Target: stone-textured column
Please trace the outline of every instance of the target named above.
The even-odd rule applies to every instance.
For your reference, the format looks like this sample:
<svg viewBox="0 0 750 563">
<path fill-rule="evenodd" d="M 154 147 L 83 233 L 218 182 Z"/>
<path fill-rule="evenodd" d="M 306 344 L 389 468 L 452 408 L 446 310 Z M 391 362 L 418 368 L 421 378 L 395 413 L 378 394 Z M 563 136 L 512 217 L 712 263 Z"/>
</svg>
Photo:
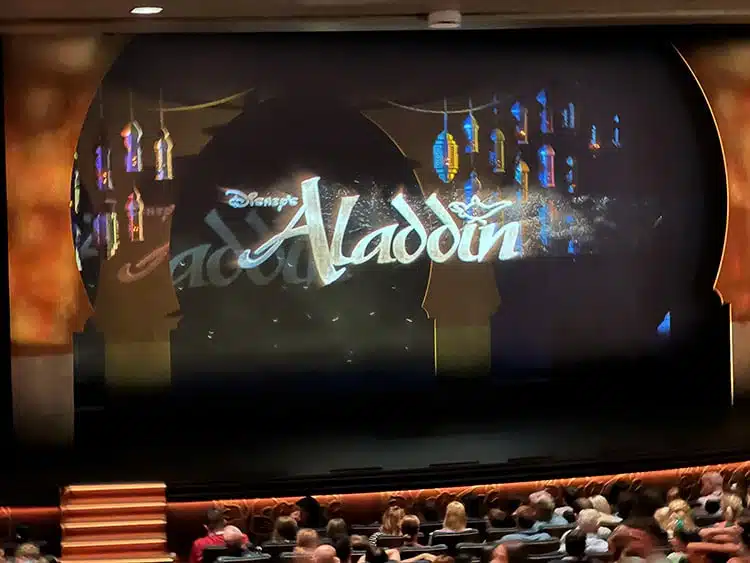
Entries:
<svg viewBox="0 0 750 563">
<path fill-rule="evenodd" d="M 711 106 L 722 141 L 727 167 L 729 198 L 728 227 L 724 253 L 716 288 L 725 302 L 732 303 L 732 339 L 734 383 L 735 397 L 750 396 L 750 246 L 748 242 L 750 238 L 750 40 L 709 46 L 686 54 L 687 61 L 694 72 Z"/>
<path fill-rule="evenodd" d="M 61 445 L 72 441 L 74 412 L 72 333 L 80 330 L 92 312 L 76 265 L 71 227 L 70 190 L 73 156 L 86 113 L 100 81 L 123 43 L 123 39 L 89 37 L 8 36 L 3 41 L 7 186 L 13 405 L 15 431 L 20 441 Z"/>
</svg>

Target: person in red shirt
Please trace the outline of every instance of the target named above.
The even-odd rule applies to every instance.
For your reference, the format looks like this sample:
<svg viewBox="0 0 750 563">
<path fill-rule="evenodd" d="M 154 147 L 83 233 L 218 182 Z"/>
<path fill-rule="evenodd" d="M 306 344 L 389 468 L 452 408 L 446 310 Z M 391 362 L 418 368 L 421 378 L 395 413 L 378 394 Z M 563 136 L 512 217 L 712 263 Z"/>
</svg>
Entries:
<svg viewBox="0 0 750 563">
<path fill-rule="evenodd" d="M 225 544 L 224 531 L 226 524 L 226 520 L 221 510 L 214 509 L 210 509 L 207 514 L 207 524 L 205 527 L 207 534 L 203 537 L 196 539 L 193 543 L 189 558 L 189 563 L 202 563 L 203 557 L 203 551 L 207 546 L 214 545 L 221 545 Z M 248 540 L 247 536 L 243 534 L 243 544 L 247 544 Z"/>
</svg>

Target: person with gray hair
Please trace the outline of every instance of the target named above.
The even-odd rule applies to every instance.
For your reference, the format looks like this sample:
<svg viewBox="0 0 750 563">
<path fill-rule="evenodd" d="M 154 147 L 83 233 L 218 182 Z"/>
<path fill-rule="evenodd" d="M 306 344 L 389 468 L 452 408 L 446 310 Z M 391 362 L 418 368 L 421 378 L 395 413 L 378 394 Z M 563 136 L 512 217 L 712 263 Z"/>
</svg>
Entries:
<svg viewBox="0 0 750 563">
<path fill-rule="evenodd" d="M 608 553 L 609 549 L 607 538 L 611 532 L 609 529 L 599 526 L 600 515 L 598 511 L 594 509 L 583 509 L 578 515 L 576 528 L 563 534 L 560 540 L 560 553 L 567 553 L 565 543 L 568 535 L 573 531 L 577 531 L 586 535 L 585 555 L 599 555 Z"/>
<path fill-rule="evenodd" d="M 533 493 L 529 496 L 529 504 L 534 510 L 536 515 L 535 530 L 542 530 L 551 526 L 565 526 L 569 523 L 563 515 L 555 513 L 555 503 L 554 499 L 550 493 L 544 490 Z"/>
</svg>

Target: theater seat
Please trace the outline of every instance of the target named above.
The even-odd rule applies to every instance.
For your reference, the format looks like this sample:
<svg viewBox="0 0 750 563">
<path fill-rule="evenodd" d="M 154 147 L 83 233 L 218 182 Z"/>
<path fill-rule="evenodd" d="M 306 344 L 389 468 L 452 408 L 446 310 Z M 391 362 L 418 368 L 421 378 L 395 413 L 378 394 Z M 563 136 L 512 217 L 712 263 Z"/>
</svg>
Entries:
<svg viewBox="0 0 750 563">
<path fill-rule="evenodd" d="M 256 552 L 248 554 L 241 556 L 227 556 L 219 557 L 216 561 L 216 563 L 242 563 L 263 561 L 267 561 L 271 559 L 270 555 L 266 553 Z"/>
<path fill-rule="evenodd" d="M 295 561 L 312 561 L 312 555 L 308 553 L 285 552 L 281 554 L 280 558 L 283 563 L 291 563 Z"/>
<path fill-rule="evenodd" d="M 215 563 L 221 557 L 225 557 L 233 555 L 232 551 L 225 545 L 208 545 L 203 550 L 203 563 Z"/>
<path fill-rule="evenodd" d="M 351 535 L 361 535 L 369 538 L 371 535 L 380 530 L 380 524 L 374 524 L 370 525 L 351 525 Z"/>
<path fill-rule="evenodd" d="M 432 533 L 442 528 L 444 524 L 441 522 L 424 522 L 420 524 L 420 531 L 427 536 Z"/>
<path fill-rule="evenodd" d="M 289 542 L 265 542 L 261 548 L 263 552 L 269 554 L 272 560 L 276 562 L 280 561 L 280 557 L 282 553 L 286 553 L 294 551 L 295 543 Z"/>
<path fill-rule="evenodd" d="M 474 543 L 480 541 L 480 533 L 476 530 L 470 530 L 462 532 L 443 532 L 437 531 L 432 534 L 430 540 L 430 544 L 443 544 L 447 546 L 449 556 L 450 555 L 455 556 L 456 552 L 456 548 L 459 543 Z"/>
<path fill-rule="evenodd" d="M 511 533 L 515 533 L 519 531 L 517 528 L 487 528 L 486 533 L 487 542 L 496 541 Z"/>
<path fill-rule="evenodd" d="M 564 554 L 557 552 L 553 552 L 545 554 L 533 555 L 526 556 L 525 561 L 529 563 L 535 562 L 538 563 L 544 563 L 556 561 L 563 561 Z"/>
<path fill-rule="evenodd" d="M 567 532 L 576 528 L 576 525 L 565 525 L 561 526 L 551 526 L 545 527 L 542 531 L 546 532 L 555 538 L 559 539 Z"/>
<path fill-rule="evenodd" d="M 445 545 L 438 544 L 430 546 L 415 546 L 401 547 L 399 551 L 402 560 L 407 559 L 426 553 L 432 554 L 437 556 L 447 554 L 449 548 Z"/>
<path fill-rule="evenodd" d="M 522 551 L 526 556 L 539 555 L 554 553 L 559 555 L 560 542 L 557 538 L 552 540 L 544 541 L 529 541 L 522 543 Z"/>
<path fill-rule="evenodd" d="M 456 547 L 457 555 L 466 555 L 473 559 L 474 558 L 481 559 L 485 548 L 486 544 L 480 543 L 472 543 L 465 542 L 459 543 Z"/>
<path fill-rule="evenodd" d="M 400 535 L 381 535 L 377 537 L 376 544 L 379 547 L 388 549 L 397 548 L 402 546 L 404 542 L 404 537 Z"/>
</svg>

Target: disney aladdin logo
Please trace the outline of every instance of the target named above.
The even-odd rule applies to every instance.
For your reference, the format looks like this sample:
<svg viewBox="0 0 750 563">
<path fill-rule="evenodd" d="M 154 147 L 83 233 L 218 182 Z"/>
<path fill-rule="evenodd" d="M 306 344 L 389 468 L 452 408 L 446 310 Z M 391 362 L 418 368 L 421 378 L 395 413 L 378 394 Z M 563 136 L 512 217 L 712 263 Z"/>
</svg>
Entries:
<svg viewBox="0 0 750 563">
<path fill-rule="evenodd" d="M 359 239 L 348 256 L 343 253 L 343 243 L 352 212 L 360 196 L 346 196 L 341 198 L 330 242 L 324 222 L 319 191 L 320 176 L 301 181 L 301 204 L 285 228 L 255 249 L 246 249 L 239 253 L 238 266 L 243 269 L 256 269 L 275 255 L 286 241 L 302 237 L 308 240 L 312 261 L 318 278 L 323 285 L 329 285 L 342 277 L 348 266 L 361 264 L 374 260 L 380 264 L 396 263 L 407 264 L 412 263 L 425 253 L 433 262 L 443 263 L 455 257 L 462 262 L 483 262 L 493 258 L 491 254 L 499 245 L 498 260 L 508 260 L 518 257 L 517 244 L 520 233 L 520 222 L 510 222 L 501 226 L 490 220 L 513 203 L 509 201 L 483 202 L 476 195 L 467 203 L 458 201 L 450 203 L 447 210 L 434 193 L 425 200 L 426 207 L 435 214 L 441 224 L 429 233 L 403 195 L 399 193 L 390 204 L 408 225 L 400 228 L 399 223 L 390 224 L 375 230 Z M 407 249 L 407 239 L 415 236 L 418 240 L 417 248 Z M 464 222 L 460 229 L 449 210 Z"/>
</svg>

